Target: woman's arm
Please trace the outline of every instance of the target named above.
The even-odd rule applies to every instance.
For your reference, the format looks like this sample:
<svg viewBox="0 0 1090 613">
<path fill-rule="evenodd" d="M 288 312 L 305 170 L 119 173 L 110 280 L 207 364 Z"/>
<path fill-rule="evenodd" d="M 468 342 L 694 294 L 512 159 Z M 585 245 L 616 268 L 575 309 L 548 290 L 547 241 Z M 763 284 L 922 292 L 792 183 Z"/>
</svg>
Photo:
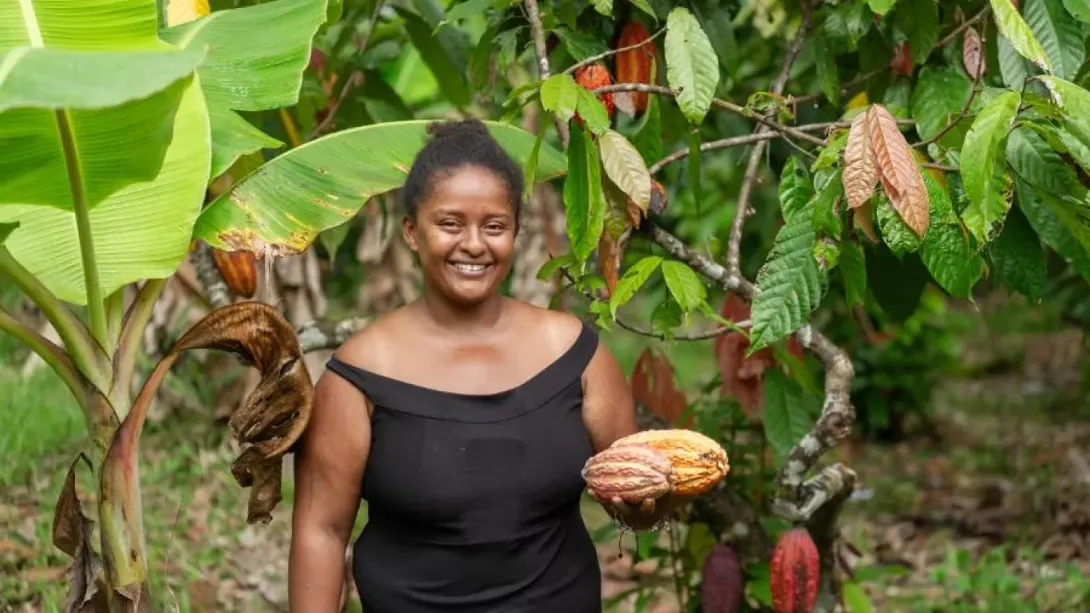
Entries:
<svg viewBox="0 0 1090 613">
<path fill-rule="evenodd" d="M 326 371 L 316 384 L 311 416 L 294 459 L 295 491 L 289 564 L 289 605 L 291 613 L 337 613 L 342 595 L 345 552 L 359 507 L 361 482 L 369 451 L 370 441 L 369 403 L 360 391 L 333 372 Z"/>
</svg>

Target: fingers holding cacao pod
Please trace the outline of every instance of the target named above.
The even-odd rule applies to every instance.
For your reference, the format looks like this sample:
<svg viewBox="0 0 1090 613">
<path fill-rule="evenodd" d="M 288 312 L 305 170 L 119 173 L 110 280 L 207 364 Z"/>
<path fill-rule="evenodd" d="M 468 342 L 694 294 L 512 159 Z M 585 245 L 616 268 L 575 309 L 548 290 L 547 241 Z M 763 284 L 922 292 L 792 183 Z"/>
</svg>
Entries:
<svg viewBox="0 0 1090 613">
<path fill-rule="evenodd" d="M 727 475 L 730 469 L 727 454 L 724 448 L 714 440 L 703 434 L 689 429 L 658 429 L 638 432 L 615 441 L 610 448 L 649 447 L 668 457 L 673 471 L 671 492 L 681 496 L 692 496 L 704 493 L 710 490 Z"/>
</svg>

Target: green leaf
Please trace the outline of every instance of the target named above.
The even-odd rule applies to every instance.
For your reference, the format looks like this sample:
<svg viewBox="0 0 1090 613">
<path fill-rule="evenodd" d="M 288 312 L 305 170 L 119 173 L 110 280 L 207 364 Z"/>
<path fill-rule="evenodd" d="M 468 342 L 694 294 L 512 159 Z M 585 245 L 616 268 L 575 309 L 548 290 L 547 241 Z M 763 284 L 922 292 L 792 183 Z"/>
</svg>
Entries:
<svg viewBox="0 0 1090 613">
<path fill-rule="evenodd" d="M 649 3 L 645 0 L 628 0 L 632 5 L 638 8 L 650 16 L 655 19 L 656 23 L 658 22 L 658 18 L 656 13 Z"/>
<path fill-rule="evenodd" d="M 79 2 L 19 2 L 9 1 L 0 3 L 0 49 L 24 46 L 77 50 L 118 51 L 152 50 L 169 48 L 157 36 L 157 13 L 155 3 L 145 0 L 88 0 Z"/>
<path fill-rule="evenodd" d="M 778 190 L 781 212 L 786 221 L 803 211 L 814 196 L 814 191 L 811 177 L 804 164 L 795 156 L 790 156 L 782 169 Z"/>
<path fill-rule="evenodd" d="M 864 251 L 859 243 L 854 240 L 846 240 L 840 244 L 839 266 L 845 287 L 845 299 L 848 307 L 864 303 L 867 286 L 867 282 Z"/>
<path fill-rule="evenodd" d="M 678 106 L 691 124 L 701 124 L 710 107 L 720 76 L 718 59 L 709 39 L 692 13 L 684 7 L 676 7 L 668 14 L 664 53 L 667 67 L 667 80 L 670 87 L 678 92 L 677 98 Z"/>
<path fill-rule="evenodd" d="M 264 148 L 278 148 L 282 146 L 282 142 L 262 132 L 241 116 L 223 107 L 214 107 L 209 110 L 212 142 L 213 146 L 212 153 L 211 176 L 216 177 L 223 173 L 239 158 Z"/>
<path fill-rule="evenodd" d="M 89 216 L 102 295 L 109 295 L 124 285 L 140 280 L 165 278 L 173 274 L 188 251 L 193 224 L 199 214 L 209 178 L 210 160 L 209 119 L 198 81 L 190 80 L 184 90 L 164 100 L 162 95 L 102 111 L 70 111 L 74 126 L 96 126 L 97 134 L 87 133 L 81 149 L 84 184 L 104 195 Z M 28 201 L 9 198 L 13 193 L 3 184 L 0 193 L 8 204 L 0 206 L 0 223 L 19 222 L 21 226 L 11 234 L 5 244 L 15 258 L 60 299 L 81 305 L 87 303 L 78 237 L 72 212 L 58 208 L 33 206 Z M 43 139 L 36 148 L 0 146 L 0 175 L 7 183 L 9 168 L 32 165 L 37 155 L 45 165 L 63 157 L 60 148 L 47 148 Z M 20 126 L 19 111 L 9 111 L 0 122 L 0 143 L 11 143 L 12 127 Z M 140 173 L 133 169 L 142 154 L 162 160 L 158 172 Z M 67 178 L 50 190 L 67 198 Z M 133 127 L 147 127 L 147 117 L 159 118 L 147 132 L 133 131 Z M 117 189 L 107 192 L 101 190 L 107 176 Z M 52 176 L 66 177 L 63 164 Z M 160 142 L 166 142 L 165 154 L 160 153 Z M 51 174 L 38 173 L 45 181 Z M 118 161 L 128 165 L 111 166 Z M 21 182 L 27 175 L 16 175 Z M 59 23 L 69 22 L 64 16 Z"/>
<path fill-rule="evenodd" d="M 600 99 L 587 89 L 580 87 L 578 89 L 579 98 L 577 105 L 577 112 L 594 135 L 603 135 L 609 128 L 611 122 L 605 106 Z"/>
<path fill-rule="evenodd" d="M 601 171 L 598 148 L 586 133 L 577 126 L 573 126 L 570 135 L 568 154 L 568 175 L 565 180 L 563 190 L 563 201 L 565 205 L 567 222 L 566 227 L 572 250 L 579 261 L 584 261 L 593 251 L 598 243 L 604 228 L 605 214 L 607 207 L 601 185 Z"/>
<path fill-rule="evenodd" d="M 1011 132 L 1006 149 L 1006 159 L 1012 170 L 1035 187 L 1050 193 L 1081 198 L 1087 191 L 1080 183 L 1072 167 L 1067 164 L 1055 150 L 1051 148 L 1042 136 L 1027 127 L 1019 127 Z"/>
<path fill-rule="evenodd" d="M 572 76 L 566 73 L 561 73 L 551 76 L 542 83 L 540 91 L 541 103 L 544 109 L 557 115 L 566 122 L 575 114 L 580 97 L 580 88 L 576 83 Z"/>
<path fill-rule="evenodd" d="M 1011 126 L 1016 116 L 1021 97 L 1018 92 L 1006 91 L 991 99 L 980 111 L 966 135 L 960 158 L 961 173 L 968 204 L 962 215 L 969 230 L 980 243 L 988 242 L 997 225 L 1001 222 L 1009 206 L 1005 195 L 1006 187 L 1003 180 L 1006 174 L 1002 161 L 1003 152 Z"/>
<path fill-rule="evenodd" d="M 1052 72 L 1052 67 L 1044 50 L 1031 31 L 1029 26 L 1018 11 L 1009 0 L 989 0 L 999 33 L 1008 40 L 1014 49 L 1022 56 L 1030 61 L 1045 72 Z"/>
<path fill-rule="evenodd" d="M 810 431 L 814 424 L 813 419 L 807 407 L 812 401 L 804 393 L 800 385 L 777 368 L 771 368 L 764 371 L 763 394 L 764 406 L 762 416 L 766 438 L 777 457 L 782 458 Z"/>
<path fill-rule="evenodd" d="M 896 3 L 897 0 L 867 0 L 867 2 L 872 11 L 880 16 L 883 16 L 891 10 Z"/>
<path fill-rule="evenodd" d="M 1090 278 L 1090 255 L 1075 236 L 1053 212 L 1057 205 L 1051 201 L 1056 199 L 1048 193 L 1036 192 L 1027 182 L 1015 175 L 1014 187 L 1020 207 L 1032 227 L 1044 244 L 1056 251 L 1064 261 L 1080 272 L 1085 277 Z"/>
<path fill-rule="evenodd" d="M 684 312 L 691 312 L 706 301 L 706 290 L 699 277 L 687 264 L 674 260 L 667 260 L 662 262 L 661 267 L 662 273 L 669 291 Z"/>
<path fill-rule="evenodd" d="M 612 16 L 613 4 L 613 0 L 590 0 L 592 5 L 597 12 L 605 16 L 610 17 Z"/>
<path fill-rule="evenodd" d="M 947 68 L 939 68 L 931 66 L 925 66 L 920 69 L 917 83 L 911 97 L 911 115 L 916 121 L 916 130 L 921 140 L 928 140 L 945 128 L 952 119 L 956 117 L 963 107 L 971 92 L 972 82 L 963 73 Z"/>
<path fill-rule="evenodd" d="M 1085 23 L 1090 23 L 1090 0 L 1063 0 L 1063 5 L 1072 16 Z"/>
<path fill-rule="evenodd" d="M 19 224 L 17 223 L 0 223 L 0 245 L 4 245 L 3 244 L 7 238 L 14 230 L 18 228 Z"/>
<path fill-rule="evenodd" d="M 445 44 L 442 34 L 453 31 L 445 28 L 438 34 L 433 34 L 433 28 L 419 15 L 407 9 L 395 6 L 394 9 L 403 20 L 406 31 L 413 45 L 438 83 L 445 98 L 460 109 L 470 105 L 471 95 L 465 75 L 465 67 L 457 63 L 455 57 Z"/>
<path fill-rule="evenodd" d="M 339 225 L 358 211 L 369 198 L 402 186 L 416 155 L 427 141 L 427 119 L 362 126 L 330 134 L 283 153 L 215 199 L 202 213 L 195 229 L 195 236 L 217 248 L 229 250 L 246 249 L 260 255 L 267 250 L 273 254 L 296 253 L 308 247 L 320 232 Z M 496 122 L 485 122 L 491 134 L 519 165 L 524 167 L 534 147 L 536 136 L 517 127 Z M 536 175 L 539 181 L 547 181 L 563 174 L 566 163 L 563 154 L 544 142 L 539 152 Z"/>
<path fill-rule="evenodd" d="M 643 158 L 633 145 L 622 134 L 608 129 L 600 138 L 598 142 L 600 149 L 603 169 L 610 180 L 628 196 L 637 206 L 646 211 L 649 205 L 651 192 L 651 177 Z"/>
<path fill-rule="evenodd" d="M 841 583 L 841 593 L 848 613 L 875 613 L 875 609 L 866 593 L 860 585 L 854 581 L 849 580 L 845 582 Z"/>
<path fill-rule="evenodd" d="M 294 105 L 298 100 L 304 71 L 310 60 L 311 41 L 319 26 L 326 20 L 326 0 L 276 0 L 249 6 L 216 11 L 204 17 L 163 30 L 163 39 L 183 47 L 196 49 L 207 48 L 207 55 L 198 69 L 202 88 L 211 108 L 219 106 L 242 111 L 257 111 Z"/>
<path fill-rule="evenodd" d="M 897 27 L 905 36 L 909 46 L 911 58 L 914 64 L 924 64 L 934 48 L 939 38 L 939 3 L 935 0 L 901 0 L 897 7 L 894 20 Z"/>
<path fill-rule="evenodd" d="M 1067 79 L 1074 78 L 1086 57 L 1085 42 L 1080 24 L 1064 8 L 1062 0 L 1023 0 L 1022 13 L 1035 38 L 1039 41 L 1053 69 L 1055 75 Z"/>
<path fill-rule="evenodd" d="M 661 256 L 646 256 L 628 268 L 619 280 L 615 289 L 611 295 L 609 304 L 611 315 L 615 317 L 619 307 L 628 302 L 651 276 L 663 261 Z"/>
<path fill-rule="evenodd" d="M 1003 83 L 1008 89 L 1021 91 L 1025 81 L 1029 76 L 1030 63 L 1017 51 L 1009 40 L 1001 35 L 997 35 L 997 52 L 999 68 Z"/>
<path fill-rule="evenodd" d="M 955 217 L 952 221 L 936 219 L 929 227 L 921 246 L 920 257 L 928 271 L 938 284 L 952 296 L 963 298 L 970 298 L 972 289 L 983 273 L 983 259 L 971 247 L 959 223 Z M 933 207 L 937 200 L 946 199 L 944 205 L 948 210 L 952 210 L 946 193 L 929 174 L 925 172 L 925 183 L 929 178 L 928 191 Z"/>
<path fill-rule="evenodd" d="M 558 27 L 553 30 L 570 55 L 577 61 L 582 61 L 605 52 L 609 50 L 607 46 L 602 43 L 596 38 L 582 31 L 574 30 Z"/>
<path fill-rule="evenodd" d="M 874 197 L 876 217 L 883 242 L 888 246 L 893 253 L 899 257 L 917 251 L 922 244 L 922 240 L 903 220 L 893 207 L 888 198 L 884 192 L 877 192 Z"/>
<path fill-rule="evenodd" d="M 1038 78 L 1048 89 L 1055 104 L 1064 111 L 1064 123 L 1067 130 L 1074 136 L 1083 143 L 1090 146 L 1090 92 L 1070 81 L 1060 78 L 1045 75 Z"/>
<path fill-rule="evenodd" d="M 1046 267 L 1045 254 L 1039 239 L 1020 209 L 1016 207 L 1012 209 L 1006 221 L 1002 232 L 990 246 L 990 252 L 995 274 L 1008 286 L 1021 293 L 1034 302 L 1038 302 L 1042 297 L 1046 280 Z"/>
<path fill-rule="evenodd" d="M 0 112 L 22 108 L 58 110 L 65 109 L 104 109 L 139 100 L 161 92 L 191 75 L 204 55 L 200 50 L 163 49 L 131 51 L 92 51 L 20 46 L 0 53 Z"/>
<path fill-rule="evenodd" d="M 752 305 L 749 355 L 794 333 L 818 305 L 825 290 L 826 280 L 812 253 L 816 244 L 812 208 L 792 217 L 778 232 L 772 249 L 766 261 L 757 274 L 755 296 Z"/>
<path fill-rule="evenodd" d="M 635 132 L 631 137 L 632 143 L 637 149 L 645 160 L 660 160 L 663 156 L 663 149 L 662 128 L 660 112 L 661 99 L 657 96 L 649 96 L 647 108 Z"/>
</svg>

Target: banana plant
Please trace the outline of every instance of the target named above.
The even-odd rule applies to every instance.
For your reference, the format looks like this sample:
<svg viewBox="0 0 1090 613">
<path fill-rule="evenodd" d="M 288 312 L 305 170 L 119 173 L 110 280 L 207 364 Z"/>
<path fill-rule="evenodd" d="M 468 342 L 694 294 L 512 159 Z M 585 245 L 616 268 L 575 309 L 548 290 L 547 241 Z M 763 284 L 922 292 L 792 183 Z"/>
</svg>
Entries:
<svg viewBox="0 0 1090 613">
<path fill-rule="evenodd" d="M 139 473 L 139 439 L 147 408 L 166 371 L 181 352 L 198 346 L 236 353 L 262 373 L 262 380 L 229 426 L 245 449 L 231 470 L 239 485 L 252 488 L 247 521 L 267 521 L 280 498 L 279 460 L 307 425 L 310 385 L 295 332 L 275 309 L 253 302 L 236 303 L 213 311 L 181 336 L 134 396 L 132 388 L 142 334 L 163 286 L 198 240 L 228 251 L 245 249 L 262 258 L 304 251 L 320 233 L 349 221 L 370 197 L 398 188 L 427 134 L 424 120 L 377 124 L 336 132 L 289 150 L 240 114 L 295 105 L 314 37 L 330 16 L 326 0 L 276 0 L 242 8 L 198 12 L 182 23 L 151 0 L 73 0 L 58 2 L 3 0 L 0 9 L 0 181 L 0 277 L 22 290 L 56 329 L 60 342 L 53 343 L 0 308 L 0 328 L 41 356 L 67 386 L 84 412 L 91 450 L 72 463 L 54 515 L 54 544 L 74 558 L 69 575 L 69 610 L 140 611 L 151 609 Z M 564 155 L 518 127 L 491 121 L 488 128 L 519 162 L 532 166 L 537 181 L 547 181 L 567 171 Z M 255 154 L 269 159 L 217 199 L 205 204 L 209 184 L 241 157 Z M 89 465 L 97 481 L 97 540 L 73 487 L 79 459 Z M 125 288 L 138 288 L 127 305 Z"/>
</svg>

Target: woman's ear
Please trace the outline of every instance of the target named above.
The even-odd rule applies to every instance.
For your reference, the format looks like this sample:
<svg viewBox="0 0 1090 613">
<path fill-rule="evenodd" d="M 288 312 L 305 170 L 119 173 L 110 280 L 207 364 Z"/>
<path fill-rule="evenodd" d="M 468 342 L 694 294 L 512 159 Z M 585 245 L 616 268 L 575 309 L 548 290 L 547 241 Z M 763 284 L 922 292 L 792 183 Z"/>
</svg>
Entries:
<svg viewBox="0 0 1090 613">
<path fill-rule="evenodd" d="M 403 237 L 406 243 L 413 252 L 418 252 L 418 248 L 416 234 L 416 228 L 415 224 L 409 215 L 405 215 L 402 220 L 402 231 Z"/>
</svg>

